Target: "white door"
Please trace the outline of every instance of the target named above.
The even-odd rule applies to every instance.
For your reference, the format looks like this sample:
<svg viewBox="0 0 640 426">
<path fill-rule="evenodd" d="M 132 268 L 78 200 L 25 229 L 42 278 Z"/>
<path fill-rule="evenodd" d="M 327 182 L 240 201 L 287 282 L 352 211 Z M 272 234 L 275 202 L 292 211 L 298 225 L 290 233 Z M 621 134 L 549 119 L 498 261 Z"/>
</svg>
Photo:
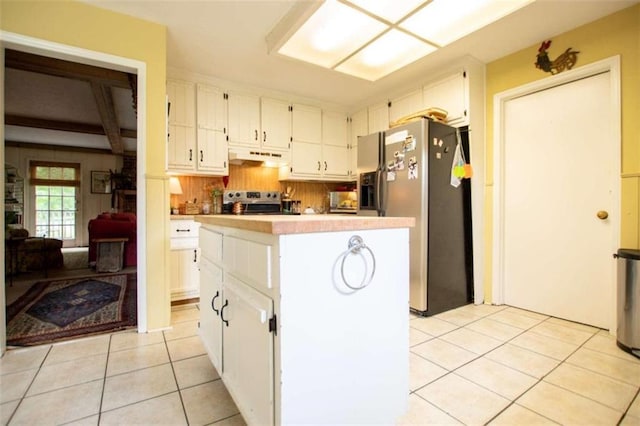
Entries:
<svg viewBox="0 0 640 426">
<path fill-rule="evenodd" d="M 495 225 L 502 228 L 502 270 L 496 271 L 502 275 L 504 303 L 562 318 L 604 328 L 611 328 L 615 286 L 614 265 L 612 254 L 616 248 L 618 228 L 617 207 L 619 164 L 619 132 L 614 125 L 617 120 L 611 81 L 613 72 L 605 72 L 507 100 L 502 109 L 503 124 L 502 161 L 496 165 L 502 172 L 501 183 L 502 207 L 501 222 Z M 605 219 L 597 217 L 607 212 L 610 216 Z"/>
</svg>

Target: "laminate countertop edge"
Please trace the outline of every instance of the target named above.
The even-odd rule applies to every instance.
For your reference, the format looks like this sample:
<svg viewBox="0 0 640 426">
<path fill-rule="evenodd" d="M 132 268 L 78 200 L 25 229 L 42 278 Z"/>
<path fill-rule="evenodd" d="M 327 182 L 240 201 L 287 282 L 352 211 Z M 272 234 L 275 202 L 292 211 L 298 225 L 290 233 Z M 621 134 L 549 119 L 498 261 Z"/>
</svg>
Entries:
<svg viewBox="0 0 640 426">
<path fill-rule="evenodd" d="M 195 220 L 205 225 L 210 225 L 234 228 L 277 235 L 349 231 L 378 229 L 407 228 L 415 226 L 415 217 L 387 217 L 323 215 L 298 215 L 294 216 L 282 215 L 238 215 L 195 215 Z"/>
</svg>

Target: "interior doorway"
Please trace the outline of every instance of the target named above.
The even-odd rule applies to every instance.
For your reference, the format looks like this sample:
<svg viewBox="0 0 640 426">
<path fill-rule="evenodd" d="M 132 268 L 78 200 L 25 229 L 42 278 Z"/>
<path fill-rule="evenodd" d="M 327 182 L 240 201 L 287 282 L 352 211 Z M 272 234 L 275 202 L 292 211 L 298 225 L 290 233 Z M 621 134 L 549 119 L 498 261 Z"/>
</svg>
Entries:
<svg viewBox="0 0 640 426">
<path fill-rule="evenodd" d="M 619 230 L 620 120 L 618 62 L 615 58 L 554 77 L 496 96 L 496 128 L 500 129 L 496 139 L 495 177 L 494 268 L 494 301 L 606 329 L 612 329 L 615 316 L 615 265 L 612 256 L 618 244 Z"/>
<path fill-rule="evenodd" d="M 139 128 L 144 128 L 143 124 L 146 119 L 146 69 L 145 64 L 139 61 L 82 49 L 9 33 L 0 33 L 0 49 L 2 49 L 2 92 L 3 98 L 0 102 L 0 113 L 5 114 L 4 103 L 4 56 L 7 49 L 28 52 L 88 65 L 105 67 L 134 74 L 140 87 L 136 90 L 137 98 L 141 101 L 138 107 L 136 121 Z M 146 210 L 144 199 L 145 152 L 146 137 L 144 131 L 137 133 L 137 155 L 134 161 L 137 169 L 134 179 L 140 189 L 135 197 L 138 214 L 143 214 Z M 144 303 L 146 292 L 146 265 L 144 261 L 144 256 L 136 256 L 143 262 L 138 262 L 136 274 L 138 331 L 146 331 L 146 303 Z M 1 353 L 6 349 L 6 320 L 3 309 L 0 336 Z M 143 225 L 138 223 L 135 227 L 135 233 L 143 246 L 146 232 Z M 0 166 L 4 176 L 5 149 L 3 145 Z M 3 288 L 1 301 L 2 305 L 6 305 L 6 296 Z M 5 129 L 3 125 L 1 137 L 6 140 Z"/>
</svg>

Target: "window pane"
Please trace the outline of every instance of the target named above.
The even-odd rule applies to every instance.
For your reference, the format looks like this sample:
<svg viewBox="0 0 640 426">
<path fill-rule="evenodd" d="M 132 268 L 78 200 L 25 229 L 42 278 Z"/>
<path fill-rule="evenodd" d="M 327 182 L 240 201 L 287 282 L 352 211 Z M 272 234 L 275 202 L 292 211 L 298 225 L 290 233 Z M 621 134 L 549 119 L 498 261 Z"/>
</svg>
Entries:
<svg viewBox="0 0 640 426">
<path fill-rule="evenodd" d="M 63 212 L 63 223 L 66 225 L 74 225 L 75 223 L 75 212 L 72 212 L 67 211 Z"/>
<path fill-rule="evenodd" d="M 74 168 L 65 168 L 63 171 L 63 179 L 66 180 L 75 180 L 76 178 L 76 169 Z"/>
<path fill-rule="evenodd" d="M 75 187 L 63 187 L 62 190 L 62 194 L 67 197 L 73 197 L 75 200 Z"/>
<path fill-rule="evenodd" d="M 47 179 L 51 176 L 49 174 L 49 169 L 48 167 L 38 166 L 35 170 L 35 177 L 39 179 Z"/>
<path fill-rule="evenodd" d="M 53 186 L 49 187 L 50 196 L 51 195 L 61 196 L 62 194 L 62 189 L 63 187 L 56 186 Z"/>
<path fill-rule="evenodd" d="M 36 226 L 36 232 L 35 236 L 39 237 L 46 236 L 48 233 L 48 226 Z"/>
<path fill-rule="evenodd" d="M 49 220 L 49 211 L 47 210 L 40 210 L 36 211 L 36 225 L 44 224 L 48 224 Z"/>
<path fill-rule="evenodd" d="M 63 209 L 67 211 L 71 210 L 75 212 L 75 205 L 76 203 L 75 198 L 65 197 L 62 200 L 63 205 L 62 206 Z"/>
<path fill-rule="evenodd" d="M 49 187 L 45 186 L 36 186 L 36 190 L 35 191 L 36 195 L 48 195 L 49 193 Z"/>
<path fill-rule="evenodd" d="M 62 223 L 62 212 L 60 211 L 50 211 L 50 220 L 49 218 L 50 225 L 61 225 Z"/>
<path fill-rule="evenodd" d="M 50 170 L 50 179 L 60 180 L 63 177 L 62 168 L 58 167 L 51 167 Z"/>
<path fill-rule="evenodd" d="M 52 210 L 58 210 L 58 211 L 62 210 L 62 197 L 50 197 L 49 202 L 49 209 Z"/>
</svg>

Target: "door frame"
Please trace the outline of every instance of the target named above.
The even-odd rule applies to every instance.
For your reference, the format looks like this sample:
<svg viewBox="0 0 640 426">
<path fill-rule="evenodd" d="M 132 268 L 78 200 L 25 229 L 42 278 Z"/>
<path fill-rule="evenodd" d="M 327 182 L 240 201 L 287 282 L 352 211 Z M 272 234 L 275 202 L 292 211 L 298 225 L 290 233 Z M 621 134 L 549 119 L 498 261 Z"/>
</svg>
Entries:
<svg viewBox="0 0 640 426">
<path fill-rule="evenodd" d="M 614 246 L 610 248 L 613 254 L 618 248 L 620 237 L 620 203 L 621 143 L 621 104 L 620 81 L 620 56 L 615 56 L 555 75 L 502 92 L 496 94 L 493 101 L 494 111 L 493 126 L 494 130 L 493 147 L 493 235 L 492 260 L 493 280 L 492 296 L 493 304 L 504 304 L 505 282 L 504 272 L 505 268 L 504 249 L 504 201 L 505 121 L 505 115 L 506 103 L 513 99 L 589 77 L 606 72 L 610 74 L 611 106 L 612 125 L 611 130 L 611 139 L 618 142 L 609 148 L 614 149 L 614 158 L 619 159 L 613 166 L 612 198 L 613 203 L 609 217 Z M 615 300 L 615 284 L 610 293 L 609 302 L 612 307 L 609 322 L 611 331 L 615 332 L 616 305 Z M 611 273 L 611 282 L 616 283 L 615 264 L 612 260 Z"/>
<path fill-rule="evenodd" d="M 145 182 L 146 170 L 146 152 L 147 138 L 146 134 L 147 76 L 146 63 L 142 61 L 77 47 L 0 30 L 0 76 L 2 80 L 0 84 L 0 137 L 4 137 L 4 52 L 7 48 L 81 63 L 90 65 L 99 66 L 137 74 L 138 79 L 137 90 L 137 153 L 136 157 L 137 171 L 136 181 L 137 185 L 137 215 L 142 218 L 146 217 L 146 186 Z M 137 326 L 138 332 L 146 332 L 148 327 L 147 320 L 147 267 L 145 254 L 146 250 L 146 229 L 144 220 L 137 220 Z M 0 357 L 6 350 L 6 321 L 4 308 L 0 314 Z M 0 279 L 2 287 L 0 293 L 0 306 L 6 305 L 4 273 Z M 4 173 L 4 146 L 0 150 L 0 172 Z"/>
</svg>

